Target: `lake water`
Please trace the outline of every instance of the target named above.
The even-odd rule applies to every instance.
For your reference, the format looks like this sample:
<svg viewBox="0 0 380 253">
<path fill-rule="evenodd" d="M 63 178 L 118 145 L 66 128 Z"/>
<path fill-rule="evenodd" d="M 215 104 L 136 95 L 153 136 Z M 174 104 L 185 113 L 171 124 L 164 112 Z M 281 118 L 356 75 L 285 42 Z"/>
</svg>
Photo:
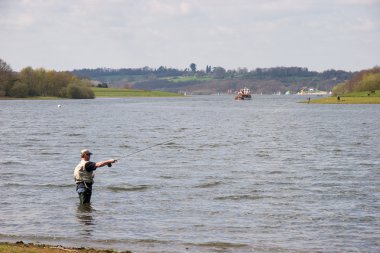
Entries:
<svg viewBox="0 0 380 253">
<path fill-rule="evenodd" d="M 321 105 L 296 103 L 306 98 L 299 96 L 254 96 L 252 101 L 234 101 L 232 96 L 197 96 L 184 98 L 149 98 L 42 101 L 0 101 L 0 241 L 19 241 L 69 246 L 85 246 L 146 252 L 380 252 L 380 105 Z M 89 148 L 94 154 L 91 160 L 98 161 L 113 158 L 121 159 L 112 168 L 102 167 L 97 170 L 91 208 L 80 207 L 73 178 L 73 169 L 80 160 L 80 149 Z M 167 142 L 132 155 L 127 155 L 163 142 Z"/>
</svg>

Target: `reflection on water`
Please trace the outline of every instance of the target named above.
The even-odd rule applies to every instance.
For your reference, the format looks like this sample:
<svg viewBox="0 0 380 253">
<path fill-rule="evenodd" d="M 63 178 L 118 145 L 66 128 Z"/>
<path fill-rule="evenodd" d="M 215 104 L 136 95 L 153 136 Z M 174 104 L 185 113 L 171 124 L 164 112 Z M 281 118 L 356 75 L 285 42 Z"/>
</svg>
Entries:
<svg viewBox="0 0 380 253">
<path fill-rule="evenodd" d="M 94 210 L 91 204 L 78 204 L 76 217 L 79 222 L 80 229 L 79 230 L 81 235 L 88 237 L 91 237 L 94 230 L 95 225 L 93 215 Z"/>
</svg>

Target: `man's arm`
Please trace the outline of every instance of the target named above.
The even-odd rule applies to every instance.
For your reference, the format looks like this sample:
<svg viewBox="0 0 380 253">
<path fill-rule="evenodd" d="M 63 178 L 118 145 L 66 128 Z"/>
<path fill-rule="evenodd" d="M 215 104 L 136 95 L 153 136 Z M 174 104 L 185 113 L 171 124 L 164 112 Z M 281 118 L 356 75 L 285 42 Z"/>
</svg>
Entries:
<svg viewBox="0 0 380 253">
<path fill-rule="evenodd" d="M 95 165 L 96 168 L 106 166 L 104 165 L 108 165 L 116 162 L 118 160 L 113 159 L 109 159 L 109 160 L 102 161 L 100 162 L 96 162 Z"/>
</svg>

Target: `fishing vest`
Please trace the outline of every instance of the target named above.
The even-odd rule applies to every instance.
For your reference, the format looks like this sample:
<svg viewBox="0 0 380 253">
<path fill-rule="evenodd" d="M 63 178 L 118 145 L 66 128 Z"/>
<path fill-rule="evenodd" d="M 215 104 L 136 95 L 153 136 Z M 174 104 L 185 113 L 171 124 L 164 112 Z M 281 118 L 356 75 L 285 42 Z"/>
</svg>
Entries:
<svg viewBox="0 0 380 253">
<path fill-rule="evenodd" d="M 83 182 L 89 183 L 93 183 L 93 171 L 89 172 L 85 169 L 85 166 L 88 161 L 82 160 L 81 161 L 75 168 L 74 171 L 74 178 L 76 182 L 76 183 Z"/>
</svg>

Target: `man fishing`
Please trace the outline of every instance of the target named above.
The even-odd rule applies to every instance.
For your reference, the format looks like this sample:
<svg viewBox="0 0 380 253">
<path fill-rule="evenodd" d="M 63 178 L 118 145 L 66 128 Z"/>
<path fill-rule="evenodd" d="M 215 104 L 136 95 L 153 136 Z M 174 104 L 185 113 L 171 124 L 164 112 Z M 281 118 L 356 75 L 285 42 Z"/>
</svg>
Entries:
<svg viewBox="0 0 380 253">
<path fill-rule="evenodd" d="M 76 184 L 76 190 L 78 194 L 80 199 L 80 203 L 83 204 L 90 203 L 92 192 L 92 186 L 94 182 L 94 171 L 98 168 L 107 165 L 111 167 L 113 162 L 114 163 L 118 160 L 112 159 L 108 160 L 99 162 L 90 162 L 90 158 L 92 154 L 88 149 L 83 149 L 81 152 L 81 160 L 79 164 L 75 167 L 74 172 L 74 176 Z"/>
</svg>

